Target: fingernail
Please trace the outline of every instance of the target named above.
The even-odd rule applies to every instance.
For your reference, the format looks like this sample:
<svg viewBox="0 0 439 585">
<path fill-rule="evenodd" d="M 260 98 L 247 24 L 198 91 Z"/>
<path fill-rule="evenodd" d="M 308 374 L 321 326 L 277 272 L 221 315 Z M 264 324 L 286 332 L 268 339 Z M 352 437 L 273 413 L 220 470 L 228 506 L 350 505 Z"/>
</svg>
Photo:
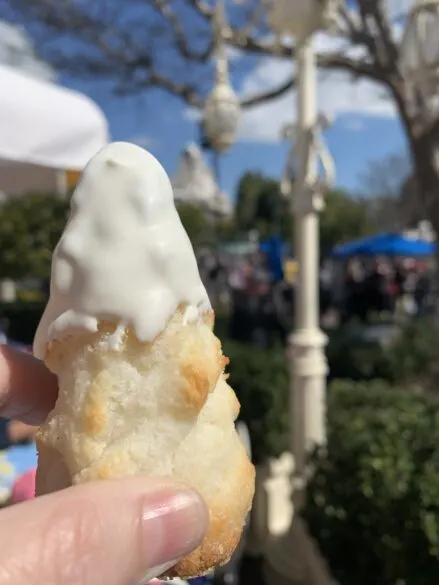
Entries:
<svg viewBox="0 0 439 585">
<path fill-rule="evenodd" d="M 187 490 L 160 495 L 152 505 L 149 498 L 142 516 L 143 544 L 147 560 L 150 568 L 141 582 L 144 583 L 161 575 L 168 570 L 182 558 L 194 550 L 202 541 L 208 526 L 208 512 L 204 502 L 197 492 Z"/>
<path fill-rule="evenodd" d="M 159 577 L 174 566 L 178 561 L 180 559 L 175 559 L 164 564 L 163 565 L 154 567 L 150 569 L 137 585 L 144 585 L 147 583 L 150 585 L 154 584 L 158 585 L 162 582 L 156 577 Z"/>
</svg>

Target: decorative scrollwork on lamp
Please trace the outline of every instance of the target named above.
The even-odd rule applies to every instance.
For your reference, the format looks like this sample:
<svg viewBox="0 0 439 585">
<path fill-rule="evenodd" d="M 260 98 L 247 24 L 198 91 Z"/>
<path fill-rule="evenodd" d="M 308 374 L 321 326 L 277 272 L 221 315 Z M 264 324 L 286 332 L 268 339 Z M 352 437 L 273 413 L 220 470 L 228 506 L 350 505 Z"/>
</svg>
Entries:
<svg viewBox="0 0 439 585">
<path fill-rule="evenodd" d="M 412 100 L 412 107 L 414 111 L 427 106 L 428 112 L 432 117 L 436 117 L 439 106 L 438 96 L 439 92 L 439 0 L 417 0 L 409 13 L 405 31 L 400 48 L 400 65 L 405 81 L 407 91 Z"/>
<path fill-rule="evenodd" d="M 282 132 L 282 139 L 291 141 L 291 147 L 288 155 L 286 169 L 280 187 L 283 197 L 291 197 L 291 202 L 294 206 L 301 205 L 307 208 L 311 206 L 316 211 L 321 211 L 324 207 L 324 194 L 335 184 L 335 165 L 322 133 L 330 127 L 331 121 L 326 115 L 320 114 L 318 122 L 315 127 L 308 132 L 302 146 L 296 139 L 296 127 L 292 125 L 285 126 Z M 297 181 L 303 189 L 303 179 L 298 182 L 300 170 L 298 162 L 302 153 L 306 161 L 312 156 L 316 157 L 319 164 L 320 171 L 314 182 L 306 184 L 306 195 L 300 199 L 293 191 Z M 299 152 L 300 146 L 304 149 L 303 153 Z"/>
</svg>

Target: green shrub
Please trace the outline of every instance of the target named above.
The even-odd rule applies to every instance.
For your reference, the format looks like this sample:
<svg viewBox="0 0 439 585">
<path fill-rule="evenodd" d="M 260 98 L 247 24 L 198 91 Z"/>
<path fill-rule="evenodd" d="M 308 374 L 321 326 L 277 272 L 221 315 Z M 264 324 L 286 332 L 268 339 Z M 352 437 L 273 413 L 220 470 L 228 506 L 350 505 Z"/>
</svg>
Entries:
<svg viewBox="0 0 439 585">
<path fill-rule="evenodd" d="M 217 312 L 215 315 L 215 334 L 219 339 L 224 340 L 229 337 L 229 316 L 226 312 L 220 313 Z"/>
<path fill-rule="evenodd" d="M 435 384 L 437 377 L 437 367 L 439 354 L 437 344 L 438 332 L 437 325 L 431 318 L 416 320 L 410 323 L 403 329 L 401 334 L 394 344 L 389 349 L 389 357 L 393 374 L 393 380 L 405 383 L 410 383 L 414 381 L 422 381 L 426 386 L 431 383 Z"/>
<path fill-rule="evenodd" d="M 0 273 L 3 278 L 7 277 L 17 279 L 29 277 L 47 278 L 50 274 L 51 258 L 53 250 L 60 237 L 65 225 L 68 213 L 69 200 L 52 194 L 41 194 L 33 193 L 22 197 L 15 197 L 2 202 L 0 209 Z"/>
<path fill-rule="evenodd" d="M 420 381 L 424 384 L 436 384 L 439 377 L 437 367 L 438 362 L 437 335 L 437 328 L 431 319 L 417 319 L 406 325 L 389 345 L 384 346 L 374 341 L 363 340 L 358 336 L 358 332 L 347 327 L 340 330 L 330 336 L 327 351 L 327 355 L 330 373 L 330 379 L 348 379 L 358 381 L 379 379 L 394 383 L 409 384 Z"/>
<path fill-rule="evenodd" d="M 230 384 L 234 388 L 241 403 L 241 409 L 240 418 L 245 421 L 248 426 L 252 442 L 253 459 L 257 463 L 263 462 L 266 458 L 278 456 L 289 448 L 288 431 L 289 418 L 288 401 L 288 393 L 289 377 L 284 354 L 280 349 L 267 351 L 258 349 L 248 345 L 227 341 L 224 345 L 225 354 L 231 359 L 228 369 L 230 376 Z"/>
<path fill-rule="evenodd" d="M 328 440 L 326 450 L 317 451 L 312 458 L 315 472 L 309 484 L 304 514 L 312 534 L 316 539 L 336 578 L 343 585 L 397 585 L 428 585 L 439 582 L 439 407 L 422 394 L 387 385 L 383 382 L 357 383 L 346 382 L 333 382 L 328 392 Z"/>
<path fill-rule="evenodd" d="M 393 364 L 389 351 L 384 349 L 378 342 L 364 341 L 359 338 L 348 328 L 339 330 L 335 335 L 330 336 L 326 352 L 329 366 L 329 379 L 348 379 L 357 381 L 379 379 L 394 380 Z"/>
</svg>

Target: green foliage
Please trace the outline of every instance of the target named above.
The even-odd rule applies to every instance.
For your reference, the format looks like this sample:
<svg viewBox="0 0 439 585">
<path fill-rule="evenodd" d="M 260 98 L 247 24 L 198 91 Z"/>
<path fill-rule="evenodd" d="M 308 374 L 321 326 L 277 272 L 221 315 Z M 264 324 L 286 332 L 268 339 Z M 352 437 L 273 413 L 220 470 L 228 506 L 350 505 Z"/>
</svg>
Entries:
<svg viewBox="0 0 439 585">
<path fill-rule="evenodd" d="M 354 198 L 344 191 L 338 190 L 334 190 L 327 193 L 325 197 L 325 207 L 321 215 L 320 222 L 320 236 L 321 246 L 323 253 L 330 253 L 333 247 L 339 243 L 364 236 L 373 233 L 374 227 L 369 218 L 368 204 L 364 199 Z"/>
<path fill-rule="evenodd" d="M 28 276 L 45 278 L 50 275 L 51 254 L 61 234 L 65 224 L 68 211 L 68 201 L 52 195 L 34 194 L 25 197 L 11 199 L 0 205 L 0 276 L 16 279 Z"/>
<path fill-rule="evenodd" d="M 247 173 L 242 178 L 239 184 L 236 198 L 235 223 L 237 232 L 243 234 L 255 229 L 259 232 L 262 239 L 279 232 L 287 240 L 291 240 L 292 228 L 292 220 L 288 202 L 281 195 L 278 182 L 255 173 Z"/>
<path fill-rule="evenodd" d="M 424 585 L 439 582 L 439 407 L 423 395 L 379 382 L 367 383 L 346 382 L 333 382 L 328 395 L 328 441 L 326 450 L 317 451 L 313 457 L 314 475 L 309 484 L 304 514 L 313 535 L 317 540 L 325 557 L 329 562 L 335 577 L 343 585 L 369 585 L 374 582 L 383 585 Z"/>
<path fill-rule="evenodd" d="M 411 322 L 404 327 L 401 334 L 394 344 L 389 348 L 389 356 L 393 373 L 393 380 L 399 381 L 405 383 L 420 382 L 426 387 L 433 385 L 432 389 L 437 391 L 436 383 L 438 380 L 438 357 L 437 334 L 437 325 L 432 318 L 423 318 Z"/>
<path fill-rule="evenodd" d="M 230 383 L 236 392 L 241 404 L 241 411 L 240 416 L 248 426 L 252 441 L 253 458 L 256 463 L 263 462 L 266 458 L 278 456 L 288 449 L 288 428 L 289 423 L 288 396 L 289 377 L 283 352 L 278 350 L 263 350 L 239 343 L 227 341 L 224 348 L 225 353 L 231 360 L 228 369 L 230 376 Z"/>
<path fill-rule="evenodd" d="M 254 229 L 259 231 L 261 238 L 280 232 L 285 239 L 291 241 L 293 226 L 293 218 L 289 203 L 281 195 L 278 182 L 255 173 L 248 173 L 243 176 L 238 187 L 236 210 L 236 229 L 242 234 Z M 335 190 L 328 193 L 325 198 L 325 208 L 321 215 L 320 230 L 322 251 L 327 254 L 338 243 L 372 233 L 374 227 L 371 221 L 367 203 L 362 199 L 352 197 L 346 192 L 339 190 Z"/>
<path fill-rule="evenodd" d="M 176 206 L 182 223 L 193 245 L 195 246 L 201 243 L 206 239 L 208 231 L 208 223 L 204 212 L 200 207 L 190 203 L 180 202 Z"/>
<path fill-rule="evenodd" d="M 344 328 L 330 336 L 327 353 L 331 379 L 350 379 L 355 381 L 381 379 L 394 383 L 407 385 L 422 383 L 424 387 L 432 386 L 433 391 L 436 387 L 439 376 L 438 368 L 437 331 L 432 319 L 418 319 L 405 325 L 390 346 L 383 346 L 376 342 L 362 340 L 355 328 Z"/>
<path fill-rule="evenodd" d="M 394 380 L 395 376 L 394 364 L 390 350 L 385 349 L 376 342 L 365 341 L 358 337 L 358 332 L 354 329 L 346 328 L 334 333 L 330 334 L 326 353 L 329 366 L 329 375 L 330 379 L 348 379 L 357 381 L 379 379 Z"/>
<path fill-rule="evenodd" d="M 227 218 L 222 218 L 216 219 L 210 216 L 199 206 L 191 203 L 183 202 L 178 202 L 176 205 L 182 223 L 194 247 L 205 244 L 214 244 L 216 240 L 228 239 L 232 237 L 234 233 L 234 223 L 233 219 Z"/>
</svg>

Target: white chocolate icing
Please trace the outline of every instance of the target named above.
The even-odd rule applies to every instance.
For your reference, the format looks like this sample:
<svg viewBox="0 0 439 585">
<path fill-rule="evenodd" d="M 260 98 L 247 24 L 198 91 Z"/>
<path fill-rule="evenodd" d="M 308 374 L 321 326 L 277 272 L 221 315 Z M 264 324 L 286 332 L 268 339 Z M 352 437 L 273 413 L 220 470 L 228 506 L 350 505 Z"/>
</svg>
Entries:
<svg viewBox="0 0 439 585">
<path fill-rule="evenodd" d="M 50 297 L 34 338 L 34 353 L 40 360 L 44 358 L 47 343 L 72 333 L 97 331 L 99 319 L 113 320 L 120 324 L 112 343 L 117 344 L 118 331 L 124 326 L 132 326 L 139 340 L 150 341 L 165 328 L 167 322 L 180 304 L 187 304 L 186 319 L 192 320 L 211 308 L 207 294 L 200 277 L 193 249 L 175 208 L 172 187 L 165 170 L 151 154 L 139 147 L 128 143 L 116 142 L 105 147 L 89 162 L 72 197 L 70 218 L 53 254 Z"/>
</svg>

